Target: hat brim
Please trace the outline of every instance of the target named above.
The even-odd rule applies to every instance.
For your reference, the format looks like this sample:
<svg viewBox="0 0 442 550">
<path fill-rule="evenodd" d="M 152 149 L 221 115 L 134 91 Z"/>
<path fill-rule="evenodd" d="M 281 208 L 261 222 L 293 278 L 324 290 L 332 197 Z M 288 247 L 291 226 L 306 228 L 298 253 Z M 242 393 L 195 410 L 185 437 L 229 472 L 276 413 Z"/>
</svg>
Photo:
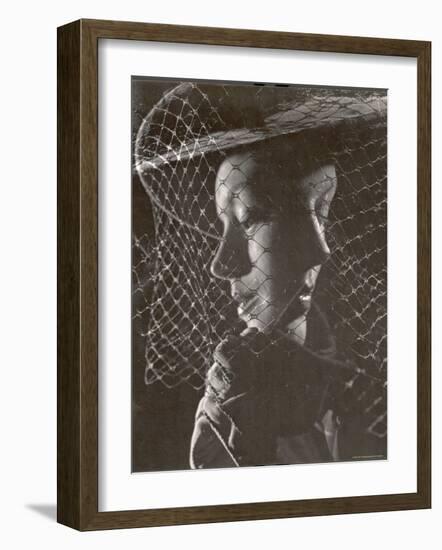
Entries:
<svg viewBox="0 0 442 550">
<path fill-rule="evenodd" d="M 237 128 L 214 132 L 191 140 L 181 141 L 178 145 L 149 158 L 135 154 L 137 171 L 142 174 L 171 163 L 179 162 L 213 152 L 220 152 L 280 136 L 299 133 L 309 130 L 330 130 L 339 126 L 368 125 L 378 123 L 386 123 L 387 107 L 387 96 L 377 94 L 353 98 L 334 95 L 328 95 L 324 97 L 313 96 L 301 104 L 297 102 L 278 105 L 273 114 L 267 117 L 261 127 L 249 128 Z M 140 127 L 140 132 L 146 130 Z"/>
</svg>

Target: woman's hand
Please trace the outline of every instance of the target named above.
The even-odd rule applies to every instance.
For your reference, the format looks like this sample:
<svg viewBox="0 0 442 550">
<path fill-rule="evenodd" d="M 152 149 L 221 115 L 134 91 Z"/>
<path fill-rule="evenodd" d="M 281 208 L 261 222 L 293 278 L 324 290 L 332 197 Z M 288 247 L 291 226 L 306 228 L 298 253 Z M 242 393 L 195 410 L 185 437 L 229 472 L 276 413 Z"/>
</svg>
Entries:
<svg viewBox="0 0 442 550">
<path fill-rule="evenodd" d="M 206 376 L 206 392 L 219 400 L 224 400 L 261 385 L 265 374 L 266 347 L 271 344 L 269 339 L 261 332 L 256 329 L 247 329 L 239 335 L 230 334 L 221 341 L 216 348 L 213 355 L 214 361 Z"/>
<path fill-rule="evenodd" d="M 217 347 L 214 353 L 214 363 L 207 373 L 206 384 L 206 394 L 201 412 L 222 438 L 225 444 L 242 465 L 268 464 L 274 462 L 277 436 L 294 435 L 310 430 L 317 419 L 320 411 L 321 393 L 325 376 L 312 357 L 300 345 L 280 337 L 276 338 L 253 329 L 248 329 L 238 336 L 229 335 Z"/>
</svg>

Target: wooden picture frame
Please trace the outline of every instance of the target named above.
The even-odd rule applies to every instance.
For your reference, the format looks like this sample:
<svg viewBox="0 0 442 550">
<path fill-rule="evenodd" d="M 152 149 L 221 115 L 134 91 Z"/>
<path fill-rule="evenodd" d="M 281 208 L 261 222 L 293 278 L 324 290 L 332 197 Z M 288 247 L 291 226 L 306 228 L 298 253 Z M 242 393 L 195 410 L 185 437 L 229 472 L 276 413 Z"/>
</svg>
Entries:
<svg viewBox="0 0 442 550">
<path fill-rule="evenodd" d="M 430 301 L 430 248 L 431 46 L 429 42 L 386 39 L 182 26 L 95 20 L 80 20 L 58 28 L 58 461 L 58 522 L 82 531 L 91 530 L 215 522 L 429 508 L 431 504 Z M 417 493 L 409 493 L 205 506 L 102 512 L 98 510 L 98 172 L 98 43 L 100 39 L 131 40 L 226 46 L 411 57 L 417 59 L 418 83 L 417 204 L 418 224 L 417 417 Z"/>
</svg>

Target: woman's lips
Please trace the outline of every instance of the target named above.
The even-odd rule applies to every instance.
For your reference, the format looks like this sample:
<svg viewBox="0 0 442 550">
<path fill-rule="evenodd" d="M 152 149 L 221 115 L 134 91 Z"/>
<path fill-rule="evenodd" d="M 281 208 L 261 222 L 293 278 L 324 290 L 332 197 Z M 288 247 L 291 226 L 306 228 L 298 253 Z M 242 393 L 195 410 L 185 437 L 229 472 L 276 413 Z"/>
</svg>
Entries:
<svg viewBox="0 0 442 550">
<path fill-rule="evenodd" d="M 258 293 L 253 293 L 241 298 L 238 300 L 238 305 L 237 310 L 240 317 L 244 319 L 251 315 L 254 311 L 258 304 L 262 302 L 262 299 Z"/>
</svg>

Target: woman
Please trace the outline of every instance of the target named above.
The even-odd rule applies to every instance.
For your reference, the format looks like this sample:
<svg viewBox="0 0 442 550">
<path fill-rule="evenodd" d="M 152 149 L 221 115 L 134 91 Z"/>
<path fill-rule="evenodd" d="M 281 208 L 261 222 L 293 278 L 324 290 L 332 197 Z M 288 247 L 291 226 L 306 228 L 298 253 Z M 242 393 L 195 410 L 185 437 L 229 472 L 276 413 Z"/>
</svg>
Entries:
<svg viewBox="0 0 442 550">
<path fill-rule="evenodd" d="M 311 151 L 301 146 L 300 141 L 282 137 L 231 153 L 222 163 L 216 176 L 215 195 L 217 211 L 224 227 L 223 239 L 212 262 L 211 270 L 214 276 L 229 281 L 231 294 L 238 305 L 238 315 L 248 326 L 240 336 L 227 338 L 215 349 L 215 363 L 208 373 L 206 394 L 198 408 L 191 446 L 191 465 L 195 468 L 337 460 L 337 421 L 329 407 L 326 392 L 331 380 L 327 371 L 332 369 L 324 360 L 302 352 L 302 348 L 310 334 L 308 319 L 318 275 L 330 253 L 326 242 L 324 229 L 330 205 L 336 190 L 336 170 L 332 162 L 319 157 L 311 158 Z M 330 335 L 324 322 L 322 333 L 313 335 L 322 339 L 330 353 Z"/>
<path fill-rule="evenodd" d="M 267 88 L 239 93 L 239 89 L 184 83 L 173 89 L 156 107 L 138 132 L 136 152 L 138 173 L 153 203 L 165 214 L 186 229 L 187 233 L 198 225 L 198 236 L 212 237 L 216 223 L 222 223 L 222 236 L 210 266 L 212 277 L 229 292 L 242 325 L 224 335 L 206 355 L 212 364 L 205 374 L 205 393 L 198 406 L 191 440 L 190 463 L 192 468 L 315 462 L 380 456 L 366 443 L 365 430 L 358 423 L 364 415 L 349 404 L 348 389 L 358 383 L 362 370 L 336 356 L 335 343 L 325 315 L 315 301 L 315 289 L 321 269 L 330 258 L 325 232 L 329 210 L 338 187 L 337 172 L 343 166 L 336 149 L 349 150 L 341 142 L 344 126 L 352 137 L 358 125 L 385 118 L 385 105 L 379 95 L 362 92 L 354 97 L 322 90 Z M 197 202 L 208 191 L 195 190 L 195 181 L 209 182 L 214 179 L 214 191 L 208 193 L 215 204 L 218 222 L 208 222 L 201 214 L 206 211 Z M 196 246 L 194 257 L 187 255 L 188 273 L 193 274 L 202 268 L 192 269 L 192 264 L 205 254 Z M 168 257 L 167 266 L 182 252 L 176 247 L 176 254 Z M 161 304 L 158 327 L 164 318 L 164 308 Z M 224 311 L 218 306 L 218 318 L 225 318 Z"/>
</svg>

